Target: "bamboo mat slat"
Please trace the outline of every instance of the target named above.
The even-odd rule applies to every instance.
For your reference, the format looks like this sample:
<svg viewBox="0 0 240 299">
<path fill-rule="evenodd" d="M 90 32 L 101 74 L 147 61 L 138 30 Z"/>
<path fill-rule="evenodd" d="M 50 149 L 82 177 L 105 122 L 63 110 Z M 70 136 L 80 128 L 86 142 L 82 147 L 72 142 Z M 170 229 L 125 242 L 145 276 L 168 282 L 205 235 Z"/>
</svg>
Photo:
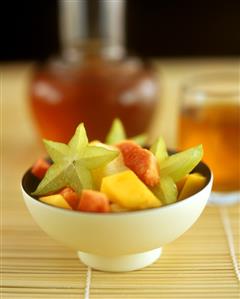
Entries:
<svg viewBox="0 0 240 299">
<path fill-rule="evenodd" d="M 87 267 L 81 263 L 74 252 L 51 239 L 38 228 L 25 207 L 19 189 L 20 178 L 26 169 L 43 151 L 36 138 L 25 100 L 30 75 L 32 70 L 31 65 L 15 65 L 11 66 L 3 66 L 3 94 L 2 99 L 4 111 L 3 124 L 3 138 L 2 189 L 1 235 L 2 239 L 1 250 L 1 267 L 2 277 L 0 298 L 13 299 L 36 299 L 40 298 L 57 299 L 67 298 L 72 299 L 84 298 L 84 289 L 86 285 Z M 161 258 L 154 264 L 142 270 L 128 273 L 110 273 L 93 270 L 90 288 L 90 299 L 179 299 L 239 299 L 239 285 L 234 272 L 227 242 L 218 207 L 207 207 L 200 218 L 187 233 L 172 243 L 164 247 Z M 181 70 L 192 70 L 196 67 L 210 66 L 232 68 L 236 66 L 236 61 L 229 60 L 211 61 L 207 60 L 200 64 L 197 60 L 188 65 L 186 61 L 168 62 L 164 61 L 161 63 L 165 76 L 171 75 L 173 86 L 177 86 Z M 228 209 L 235 244 L 235 248 L 239 264 L 240 248 L 239 223 L 240 205 L 236 205 Z M 171 136 L 169 144 L 174 144 Z M 174 129 L 170 135 L 174 137 Z"/>
</svg>

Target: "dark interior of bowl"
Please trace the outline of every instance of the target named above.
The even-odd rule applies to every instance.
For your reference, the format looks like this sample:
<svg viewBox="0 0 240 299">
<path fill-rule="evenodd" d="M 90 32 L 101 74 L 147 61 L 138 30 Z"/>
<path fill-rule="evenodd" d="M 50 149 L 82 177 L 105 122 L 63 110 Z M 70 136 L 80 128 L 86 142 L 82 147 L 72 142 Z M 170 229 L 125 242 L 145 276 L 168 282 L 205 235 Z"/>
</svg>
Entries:
<svg viewBox="0 0 240 299">
<path fill-rule="evenodd" d="M 40 180 L 31 173 L 31 167 L 24 175 L 22 179 L 22 186 L 25 192 L 31 195 L 31 193 L 35 191 L 37 187 L 40 182 Z"/>
<path fill-rule="evenodd" d="M 24 191 L 30 195 L 31 195 L 32 192 L 34 192 L 40 182 L 40 180 L 34 176 L 31 172 L 31 167 L 24 175 L 22 180 L 22 184 Z M 192 172 L 197 172 L 201 174 L 205 177 L 207 178 L 206 182 L 206 186 L 209 182 L 211 177 L 211 172 L 207 165 L 203 162 L 200 162 L 193 170 Z M 174 151 L 169 151 L 169 153 L 170 155 L 174 153 Z"/>
</svg>

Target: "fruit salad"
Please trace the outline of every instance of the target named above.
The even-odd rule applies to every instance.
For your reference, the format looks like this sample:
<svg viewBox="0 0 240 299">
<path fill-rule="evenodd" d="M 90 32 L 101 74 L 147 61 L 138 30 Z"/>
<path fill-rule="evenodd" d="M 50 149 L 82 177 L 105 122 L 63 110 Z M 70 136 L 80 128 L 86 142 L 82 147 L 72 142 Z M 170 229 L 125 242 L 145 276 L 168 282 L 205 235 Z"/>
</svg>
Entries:
<svg viewBox="0 0 240 299">
<path fill-rule="evenodd" d="M 42 202 L 54 206 L 66 209 L 78 211 L 106 213 L 115 212 L 131 211 L 154 208 L 175 203 L 192 195 L 205 186 L 206 178 L 198 173 L 191 172 L 201 160 L 203 155 L 202 145 L 197 146 L 169 156 L 164 139 L 159 137 L 149 149 L 142 147 L 147 142 L 144 134 L 128 140 L 121 120 L 115 119 L 104 143 L 96 140 L 89 142 L 85 128 L 82 123 L 78 126 L 74 135 L 68 144 L 61 143 L 48 140 L 43 140 L 45 147 L 50 159 L 38 159 L 31 169 L 32 174 L 39 179 L 39 183 L 32 195 Z"/>
</svg>

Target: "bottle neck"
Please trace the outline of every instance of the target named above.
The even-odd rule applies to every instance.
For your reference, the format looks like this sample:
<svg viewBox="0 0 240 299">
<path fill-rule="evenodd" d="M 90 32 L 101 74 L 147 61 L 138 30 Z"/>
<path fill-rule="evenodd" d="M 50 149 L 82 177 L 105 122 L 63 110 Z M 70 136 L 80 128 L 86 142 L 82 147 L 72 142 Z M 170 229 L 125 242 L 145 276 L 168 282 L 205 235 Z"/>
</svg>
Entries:
<svg viewBox="0 0 240 299">
<path fill-rule="evenodd" d="M 118 58 L 123 56 L 125 52 L 124 44 L 125 34 L 124 26 L 125 22 L 125 0 L 77 0 L 73 1 L 65 0 L 60 0 L 60 38 L 62 43 L 63 53 L 65 56 L 72 57 L 80 55 L 81 50 L 82 51 L 91 55 L 99 55 L 114 58 Z"/>
</svg>

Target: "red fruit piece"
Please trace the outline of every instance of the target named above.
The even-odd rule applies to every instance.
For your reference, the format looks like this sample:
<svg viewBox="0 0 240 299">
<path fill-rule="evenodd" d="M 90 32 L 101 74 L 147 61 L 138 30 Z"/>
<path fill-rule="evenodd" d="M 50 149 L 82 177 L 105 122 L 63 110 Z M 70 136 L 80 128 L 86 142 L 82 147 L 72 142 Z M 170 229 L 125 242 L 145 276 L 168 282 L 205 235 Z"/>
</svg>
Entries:
<svg viewBox="0 0 240 299">
<path fill-rule="evenodd" d="M 68 187 L 67 187 L 63 189 L 60 193 L 68 203 L 73 209 L 77 209 L 77 208 L 79 201 L 79 197 L 77 193 L 75 191 Z"/>
<path fill-rule="evenodd" d="M 143 148 L 134 142 L 129 140 L 126 140 L 116 145 L 120 150 L 123 156 L 125 165 L 129 168 L 147 185 L 151 187 L 156 186 L 159 182 L 159 173 L 158 168 L 157 161 L 154 155 L 149 151 Z"/>
<path fill-rule="evenodd" d="M 50 166 L 50 163 L 45 160 L 46 159 L 40 158 L 34 163 L 34 164 L 31 170 L 32 174 L 38 178 L 41 179 L 44 177 L 47 171 Z"/>
<path fill-rule="evenodd" d="M 83 190 L 81 196 L 78 207 L 77 209 L 81 211 L 94 212 L 109 212 L 110 210 L 110 204 L 108 199 L 106 195 L 103 193 L 97 191 L 89 190 Z"/>
</svg>

